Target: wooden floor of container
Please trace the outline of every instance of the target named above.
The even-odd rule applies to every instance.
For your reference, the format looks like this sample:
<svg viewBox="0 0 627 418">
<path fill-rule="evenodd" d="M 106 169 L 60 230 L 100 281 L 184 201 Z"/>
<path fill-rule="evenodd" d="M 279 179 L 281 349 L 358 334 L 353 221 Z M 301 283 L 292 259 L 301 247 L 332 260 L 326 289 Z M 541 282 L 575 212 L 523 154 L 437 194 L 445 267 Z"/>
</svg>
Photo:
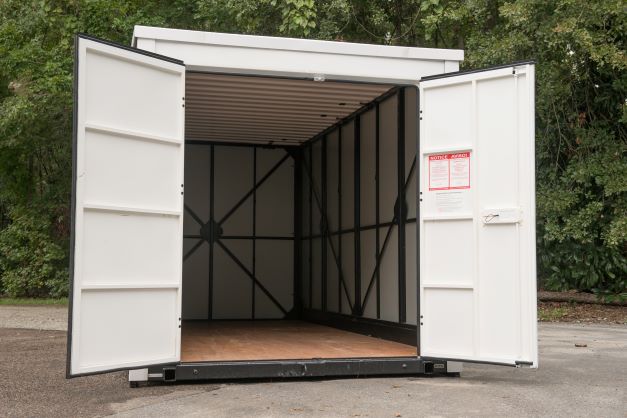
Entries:
<svg viewBox="0 0 627 418">
<path fill-rule="evenodd" d="M 416 347 L 302 321 L 272 320 L 268 321 L 202 321 L 184 322 L 182 328 L 181 362 L 214 361 L 277 360 L 289 360 L 323 358 L 407 357 L 417 355 Z"/>
</svg>

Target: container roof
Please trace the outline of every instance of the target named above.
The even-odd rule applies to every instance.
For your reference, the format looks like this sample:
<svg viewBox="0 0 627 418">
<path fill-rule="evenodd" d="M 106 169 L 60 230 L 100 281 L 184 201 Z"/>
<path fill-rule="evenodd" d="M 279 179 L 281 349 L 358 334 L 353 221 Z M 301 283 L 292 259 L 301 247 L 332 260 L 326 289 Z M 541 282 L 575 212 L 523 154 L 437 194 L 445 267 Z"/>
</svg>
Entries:
<svg viewBox="0 0 627 418">
<path fill-rule="evenodd" d="M 392 46 L 345 42 L 263 36 L 220 33 L 142 26 L 137 25 L 134 29 L 133 40 L 135 46 L 137 38 L 143 38 L 175 42 L 228 46 L 245 47 L 261 49 L 348 55 L 397 58 L 413 59 L 461 61 L 464 57 L 464 50 L 412 47 Z"/>
<path fill-rule="evenodd" d="M 394 86 L 383 84 L 353 83 L 329 81 L 322 82 L 309 80 L 188 72 L 186 79 L 186 140 L 199 140 L 287 145 L 296 145 L 308 140 L 386 92 Z"/>
</svg>

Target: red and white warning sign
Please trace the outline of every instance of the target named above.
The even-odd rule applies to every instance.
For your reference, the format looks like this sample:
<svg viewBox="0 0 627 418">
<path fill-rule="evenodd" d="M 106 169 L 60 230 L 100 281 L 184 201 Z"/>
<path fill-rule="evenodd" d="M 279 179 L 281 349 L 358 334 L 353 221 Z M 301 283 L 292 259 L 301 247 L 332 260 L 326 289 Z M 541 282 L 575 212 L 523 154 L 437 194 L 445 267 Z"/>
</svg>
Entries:
<svg viewBox="0 0 627 418">
<path fill-rule="evenodd" d="M 440 190 L 463 189 L 470 189 L 470 152 L 462 152 L 460 153 L 434 154 L 429 156 L 429 191 Z"/>
</svg>

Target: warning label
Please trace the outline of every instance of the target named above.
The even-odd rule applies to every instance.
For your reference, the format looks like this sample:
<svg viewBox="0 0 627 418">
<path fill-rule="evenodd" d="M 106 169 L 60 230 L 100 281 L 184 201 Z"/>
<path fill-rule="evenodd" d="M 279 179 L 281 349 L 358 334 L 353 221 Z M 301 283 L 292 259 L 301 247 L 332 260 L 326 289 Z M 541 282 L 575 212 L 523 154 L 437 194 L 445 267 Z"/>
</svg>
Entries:
<svg viewBox="0 0 627 418">
<path fill-rule="evenodd" d="M 429 191 L 440 190 L 463 189 L 470 189 L 470 152 L 464 152 L 460 153 L 454 153 L 429 155 Z"/>
</svg>

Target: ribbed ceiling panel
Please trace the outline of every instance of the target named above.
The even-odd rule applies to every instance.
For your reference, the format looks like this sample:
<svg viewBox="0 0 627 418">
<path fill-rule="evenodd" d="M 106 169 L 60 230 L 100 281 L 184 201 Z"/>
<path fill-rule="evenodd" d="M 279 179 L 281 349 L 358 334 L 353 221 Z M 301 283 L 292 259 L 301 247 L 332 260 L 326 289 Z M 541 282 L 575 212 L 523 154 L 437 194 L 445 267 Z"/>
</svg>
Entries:
<svg viewBox="0 0 627 418">
<path fill-rule="evenodd" d="M 228 142 L 285 144 L 296 144 L 304 142 L 389 90 L 393 86 L 377 84 L 355 84 L 330 81 L 320 82 L 303 80 L 223 75 L 191 72 L 186 74 L 186 139 Z"/>
</svg>

